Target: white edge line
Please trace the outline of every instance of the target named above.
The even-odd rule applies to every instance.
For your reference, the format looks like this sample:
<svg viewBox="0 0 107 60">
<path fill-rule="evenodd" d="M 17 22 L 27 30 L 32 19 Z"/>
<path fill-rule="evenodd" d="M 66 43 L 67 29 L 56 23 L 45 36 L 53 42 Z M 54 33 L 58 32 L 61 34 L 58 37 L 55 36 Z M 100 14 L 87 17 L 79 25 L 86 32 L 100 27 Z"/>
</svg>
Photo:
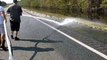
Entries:
<svg viewBox="0 0 107 60">
<path fill-rule="evenodd" d="M 7 44 L 7 45 L 9 52 L 9 60 L 13 60 L 13 55 L 11 47 L 11 43 L 8 37 L 7 33 L 6 24 L 4 20 L 4 26 L 5 34 L 6 38 L 5 36 Z"/>
<path fill-rule="evenodd" d="M 55 30 L 61 34 L 65 36 L 75 42 L 86 48 L 91 51 L 95 53 L 105 59 L 107 59 L 107 55 L 106 55 L 95 49 L 91 47 L 80 41 L 76 39 L 65 33 L 50 25 L 38 19 L 42 19 L 41 18 L 35 17 L 31 15 L 29 16 L 32 17 L 37 20 L 46 25 L 54 30 Z M 27 16 L 27 15 L 26 14 L 26 16 Z"/>
</svg>

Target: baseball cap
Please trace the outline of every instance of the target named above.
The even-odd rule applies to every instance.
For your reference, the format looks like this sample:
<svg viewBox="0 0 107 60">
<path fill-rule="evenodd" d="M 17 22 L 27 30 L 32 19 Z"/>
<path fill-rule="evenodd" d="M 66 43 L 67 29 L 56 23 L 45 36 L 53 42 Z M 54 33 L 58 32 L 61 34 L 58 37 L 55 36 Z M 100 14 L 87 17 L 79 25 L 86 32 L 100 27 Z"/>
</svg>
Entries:
<svg viewBox="0 0 107 60">
<path fill-rule="evenodd" d="M 17 0 L 13 0 L 14 3 L 17 3 Z"/>
</svg>

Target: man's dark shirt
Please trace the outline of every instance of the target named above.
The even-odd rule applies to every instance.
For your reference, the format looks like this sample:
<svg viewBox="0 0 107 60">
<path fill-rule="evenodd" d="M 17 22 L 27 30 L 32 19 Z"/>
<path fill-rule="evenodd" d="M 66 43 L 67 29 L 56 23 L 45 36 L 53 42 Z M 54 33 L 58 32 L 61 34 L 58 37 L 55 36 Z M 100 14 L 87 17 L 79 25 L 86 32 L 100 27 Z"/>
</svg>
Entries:
<svg viewBox="0 0 107 60">
<path fill-rule="evenodd" d="M 9 14 L 10 12 L 10 17 L 16 22 L 21 22 L 20 16 L 22 15 L 22 10 L 20 6 L 16 4 L 14 6 L 10 7 L 7 11 Z"/>
</svg>

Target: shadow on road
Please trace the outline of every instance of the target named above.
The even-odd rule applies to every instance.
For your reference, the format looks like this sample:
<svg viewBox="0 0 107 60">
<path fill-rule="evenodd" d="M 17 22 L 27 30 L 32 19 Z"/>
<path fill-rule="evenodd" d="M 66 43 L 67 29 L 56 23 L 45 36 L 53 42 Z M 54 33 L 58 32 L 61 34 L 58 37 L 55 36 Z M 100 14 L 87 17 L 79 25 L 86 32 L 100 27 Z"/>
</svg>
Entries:
<svg viewBox="0 0 107 60">
<path fill-rule="evenodd" d="M 33 47 L 20 47 L 16 46 L 11 48 L 14 50 L 19 50 L 30 51 L 34 51 L 34 50 L 38 52 L 43 52 L 54 51 L 54 49 L 52 48 L 45 48 Z"/>
<path fill-rule="evenodd" d="M 0 59 L 1 60 L 6 60 L 4 59 Z"/>
<path fill-rule="evenodd" d="M 28 39 L 20 39 L 20 41 L 27 41 L 40 43 L 55 43 L 64 42 L 62 41 L 57 41 L 46 39 L 40 40 Z"/>
<path fill-rule="evenodd" d="M 15 46 L 11 48 L 14 50 L 19 50 L 30 51 L 34 51 L 34 53 L 29 60 L 33 60 L 37 53 L 40 52 L 45 52 L 54 51 L 54 48 L 40 48 L 36 46 L 40 43 L 59 43 L 63 41 L 55 41 L 47 39 L 40 40 L 28 39 L 20 39 L 20 41 L 25 41 L 36 42 L 36 43 L 34 47 L 21 47 Z"/>
</svg>

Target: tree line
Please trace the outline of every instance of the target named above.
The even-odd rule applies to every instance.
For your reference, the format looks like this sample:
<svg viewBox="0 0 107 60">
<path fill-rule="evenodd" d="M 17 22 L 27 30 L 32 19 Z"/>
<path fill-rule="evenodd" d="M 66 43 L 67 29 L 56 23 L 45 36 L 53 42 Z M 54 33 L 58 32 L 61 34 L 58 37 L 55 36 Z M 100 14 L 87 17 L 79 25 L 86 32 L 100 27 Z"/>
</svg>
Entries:
<svg viewBox="0 0 107 60">
<path fill-rule="evenodd" d="M 2 1 L 0 1 L 1 6 L 6 6 L 8 4 L 6 2 Z"/>
<path fill-rule="evenodd" d="M 34 9 L 38 8 L 51 10 L 55 10 L 56 11 L 61 10 L 67 13 L 74 12 L 79 12 L 83 13 L 88 12 L 94 12 L 105 11 L 106 13 L 107 7 L 107 0 L 21 0 L 21 4 L 23 7 L 32 8 L 36 8 Z"/>
</svg>

